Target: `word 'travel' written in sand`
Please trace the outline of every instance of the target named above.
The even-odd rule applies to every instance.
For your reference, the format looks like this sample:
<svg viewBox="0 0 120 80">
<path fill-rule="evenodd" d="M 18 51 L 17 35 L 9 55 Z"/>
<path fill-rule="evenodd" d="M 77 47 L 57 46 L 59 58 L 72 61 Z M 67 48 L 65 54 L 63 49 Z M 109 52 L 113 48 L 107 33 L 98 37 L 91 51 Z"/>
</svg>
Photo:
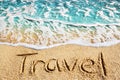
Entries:
<svg viewBox="0 0 120 80">
<path fill-rule="evenodd" d="M 106 67 L 105 69 L 105 64 L 104 60 L 103 55 L 101 52 L 98 56 L 98 58 L 99 59 L 95 60 L 88 58 L 82 59 L 84 60 L 75 59 L 71 62 L 73 63 L 71 64 L 68 63 L 70 62 L 65 59 L 61 60 L 53 58 L 47 60 L 47 61 L 39 59 L 40 60 L 34 60 L 30 63 L 32 63 L 32 65 L 30 65 L 29 74 L 35 74 L 36 70 L 37 72 L 38 67 L 35 67 L 39 65 L 41 67 L 42 65 L 42 69 L 40 70 L 43 70 L 48 73 L 51 73 L 55 71 L 62 72 L 67 72 L 65 71 L 71 72 L 75 70 L 76 69 L 78 71 L 89 74 L 94 74 L 99 73 L 101 75 L 102 73 L 102 76 L 107 76 Z M 23 57 L 23 61 L 22 59 L 21 64 L 20 74 L 24 74 L 26 65 L 26 61 L 27 57 L 39 54 L 37 53 L 29 53 L 25 54 L 19 54 L 16 56 Z"/>
</svg>

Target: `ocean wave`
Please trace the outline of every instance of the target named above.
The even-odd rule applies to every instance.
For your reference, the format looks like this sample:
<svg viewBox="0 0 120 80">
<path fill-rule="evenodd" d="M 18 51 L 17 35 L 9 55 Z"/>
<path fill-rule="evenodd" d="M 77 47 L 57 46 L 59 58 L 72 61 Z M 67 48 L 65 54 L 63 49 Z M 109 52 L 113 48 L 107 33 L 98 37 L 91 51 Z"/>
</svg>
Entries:
<svg viewBox="0 0 120 80">
<path fill-rule="evenodd" d="M 119 0 L 113 0 L 115 1 L 107 0 L 88 0 L 65 0 L 67 1 L 59 0 L 9 0 L 1 0 L 0 3 L 0 44 L 6 44 L 15 46 L 20 45 L 38 49 L 40 49 L 52 47 L 65 44 L 75 44 L 89 46 L 106 46 L 115 44 L 120 42 L 120 8 L 120 4 Z"/>
</svg>

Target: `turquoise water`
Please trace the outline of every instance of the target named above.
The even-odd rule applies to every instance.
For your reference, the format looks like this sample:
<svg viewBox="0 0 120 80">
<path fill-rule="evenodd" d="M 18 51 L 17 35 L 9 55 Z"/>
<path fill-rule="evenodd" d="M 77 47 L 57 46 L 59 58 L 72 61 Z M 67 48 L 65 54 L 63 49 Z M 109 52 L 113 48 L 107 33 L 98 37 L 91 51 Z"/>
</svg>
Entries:
<svg viewBox="0 0 120 80">
<path fill-rule="evenodd" d="M 65 43 L 86 44 L 90 45 L 91 44 L 95 44 L 109 42 L 115 40 L 119 42 L 120 38 L 120 0 L 0 0 L 0 41 L 1 43 L 5 42 L 15 44 L 19 43 L 26 44 L 30 44 L 36 46 L 40 46 L 44 47 L 49 46 L 61 44 Z"/>
<path fill-rule="evenodd" d="M 46 19 L 50 19 L 63 21 L 67 22 L 87 24 L 104 23 L 104 24 L 115 23 L 119 23 L 120 21 L 120 0 L 4 0 L 0 1 L 0 17 L 6 16 L 5 17 L 7 18 L 5 18 L 8 23 L 10 23 L 9 19 L 10 17 L 7 13 L 15 15 L 14 16 L 13 21 L 17 22 L 21 20 L 19 19 L 22 18 L 25 16 L 32 18 L 39 19 L 43 18 Z M 19 16 L 18 14 L 19 12 Z"/>
</svg>

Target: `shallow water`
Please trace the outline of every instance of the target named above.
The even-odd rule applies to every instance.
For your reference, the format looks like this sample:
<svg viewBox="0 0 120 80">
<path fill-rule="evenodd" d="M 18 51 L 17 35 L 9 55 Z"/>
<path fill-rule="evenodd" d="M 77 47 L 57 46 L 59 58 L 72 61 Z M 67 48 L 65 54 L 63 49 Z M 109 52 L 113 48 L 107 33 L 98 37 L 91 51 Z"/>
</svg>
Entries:
<svg viewBox="0 0 120 80">
<path fill-rule="evenodd" d="M 120 42 L 120 0 L 0 0 L 0 44 L 17 45 L 21 45 L 33 48 L 39 49 L 53 47 L 58 45 L 69 44 L 75 44 L 89 46 L 109 46 Z"/>
</svg>

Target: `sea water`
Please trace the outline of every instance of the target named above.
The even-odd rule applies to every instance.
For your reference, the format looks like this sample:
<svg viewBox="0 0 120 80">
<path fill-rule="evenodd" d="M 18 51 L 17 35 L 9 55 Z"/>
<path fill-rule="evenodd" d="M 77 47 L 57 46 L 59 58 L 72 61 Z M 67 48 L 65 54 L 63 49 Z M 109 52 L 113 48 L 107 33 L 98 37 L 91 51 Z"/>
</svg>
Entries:
<svg viewBox="0 0 120 80">
<path fill-rule="evenodd" d="M 37 49 L 41 49 L 48 48 L 60 45 L 69 44 L 75 44 L 87 46 L 93 46 L 97 47 L 104 46 L 108 46 L 119 43 L 120 41 L 120 0 L 0 0 L 0 44 L 4 44 L 16 46 L 21 45 L 19 46 L 24 46 Z"/>
</svg>

